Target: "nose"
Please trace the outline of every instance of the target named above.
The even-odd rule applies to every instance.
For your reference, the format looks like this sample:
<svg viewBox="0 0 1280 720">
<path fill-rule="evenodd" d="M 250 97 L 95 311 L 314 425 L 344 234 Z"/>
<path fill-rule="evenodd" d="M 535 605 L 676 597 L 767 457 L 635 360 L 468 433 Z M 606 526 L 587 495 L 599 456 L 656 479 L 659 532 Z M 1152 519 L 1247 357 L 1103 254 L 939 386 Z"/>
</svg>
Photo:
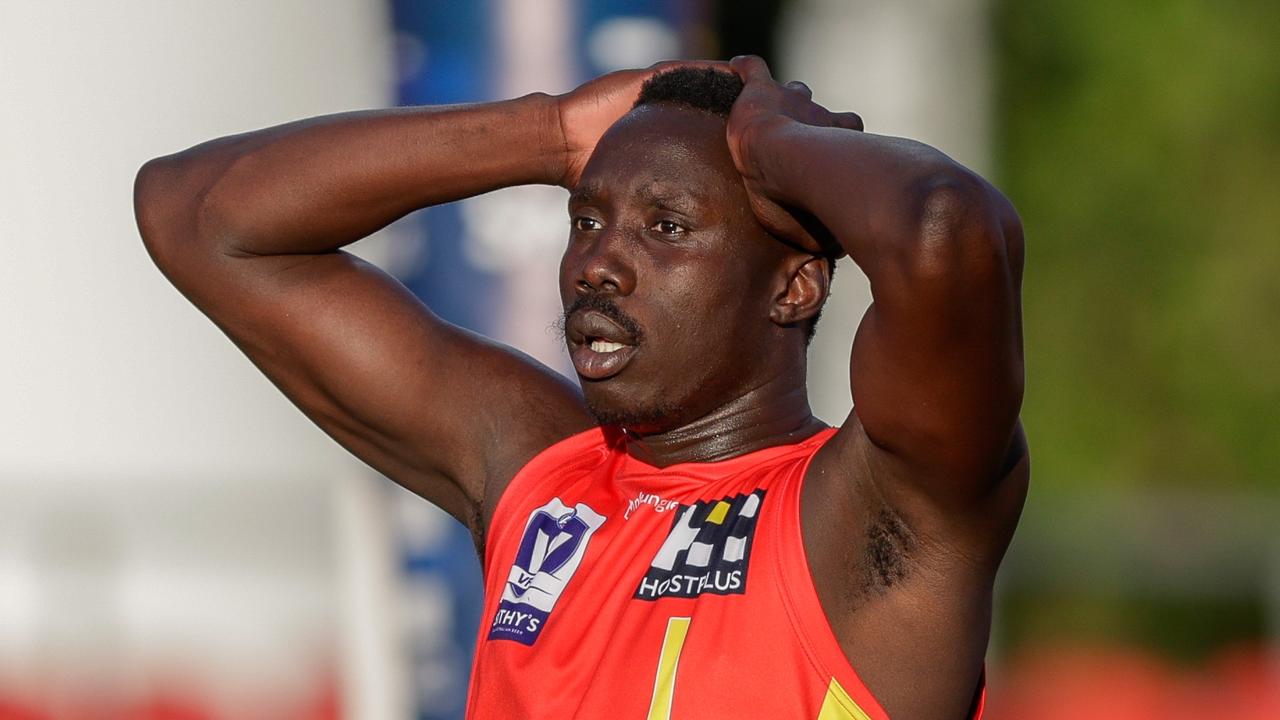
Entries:
<svg viewBox="0 0 1280 720">
<path fill-rule="evenodd" d="M 577 263 L 579 268 L 575 282 L 575 292 L 581 296 L 600 292 L 626 296 L 634 290 L 636 274 L 633 254 L 630 250 L 631 243 L 621 228 L 612 227 L 601 231 L 592 239 L 581 244 Z M 572 244 L 579 241 L 571 241 L 570 253 L 574 252 Z"/>
</svg>

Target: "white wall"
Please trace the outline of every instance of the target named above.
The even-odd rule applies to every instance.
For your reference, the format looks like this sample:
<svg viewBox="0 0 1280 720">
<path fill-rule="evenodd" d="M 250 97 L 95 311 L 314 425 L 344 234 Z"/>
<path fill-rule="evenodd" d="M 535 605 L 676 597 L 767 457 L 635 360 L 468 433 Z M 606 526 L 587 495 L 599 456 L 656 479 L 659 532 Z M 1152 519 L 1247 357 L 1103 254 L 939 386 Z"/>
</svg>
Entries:
<svg viewBox="0 0 1280 720">
<path fill-rule="evenodd" d="M 130 196 L 134 173 L 145 160 L 217 136 L 322 113 L 389 104 L 393 88 L 387 3 L 358 0 L 286 0 L 227 2 L 6 0 L 0 6 L 0 469 L 0 688 L 42 683 L 51 693 L 73 694 L 100 684 L 124 694 L 145 685 L 150 673 L 187 668 L 224 698 L 265 688 L 300 693 L 335 658 L 343 609 L 370 602 L 368 593 L 337 591 L 343 577 L 380 578 L 388 552 L 368 529 L 379 511 L 376 493 L 348 497 L 362 516 L 334 512 L 334 493 L 376 481 L 292 407 L 211 324 L 170 287 L 147 257 L 134 226 Z"/>
<path fill-rule="evenodd" d="M 0 116 L 0 240 L 5 248 L 0 268 L 0 335 L 10 350 L 0 354 L 1 402 L 9 411 L 0 415 L 0 473 L 10 478 L 163 476 L 178 471 L 253 482 L 261 475 L 324 473 L 341 452 L 314 430 L 154 269 L 137 237 L 130 204 L 133 175 L 144 160 L 222 135 L 325 112 L 386 104 L 390 90 L 384 18 L 370 10 L 383 5 L 355 0 L 190 3 L 184 2 L 6 2 L 0 21 L 0 94 L 7 108 Z"/>
</svg>

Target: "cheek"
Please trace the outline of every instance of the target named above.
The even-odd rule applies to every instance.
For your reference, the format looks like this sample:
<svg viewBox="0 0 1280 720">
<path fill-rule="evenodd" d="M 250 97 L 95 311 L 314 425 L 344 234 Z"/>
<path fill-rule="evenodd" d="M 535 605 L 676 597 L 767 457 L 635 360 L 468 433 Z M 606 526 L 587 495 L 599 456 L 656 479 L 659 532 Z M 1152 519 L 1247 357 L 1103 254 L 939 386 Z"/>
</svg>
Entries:
<svg viewBox="0 0 1280 720">
<path fill-rule="evenodd" d="M 561 258 L 558 269 L 558 287 L 563 306 L 567 307 L 573 300 L 574 288 L 577 277 L 574 270 L 577 266 L 577 260 L 573 252 L 573 245 L 569 244 Z"/>
<path fill-rule="evenodd" d="M 742 333 L 744 328 L 752 322 L 757 303 L 749 294 L 754 290 L 744 282 L 735 282 L 739 269 L 731 265 L 709 272 L 700 267 L 672 268 L 664 279 L 663 287 L 656 290 L 655 306 L 661 313 L 660 321 L 668 333 L 672 353 L 684 357 L 713 355 L 725 353 L 724 343 Z"/>
</svg>

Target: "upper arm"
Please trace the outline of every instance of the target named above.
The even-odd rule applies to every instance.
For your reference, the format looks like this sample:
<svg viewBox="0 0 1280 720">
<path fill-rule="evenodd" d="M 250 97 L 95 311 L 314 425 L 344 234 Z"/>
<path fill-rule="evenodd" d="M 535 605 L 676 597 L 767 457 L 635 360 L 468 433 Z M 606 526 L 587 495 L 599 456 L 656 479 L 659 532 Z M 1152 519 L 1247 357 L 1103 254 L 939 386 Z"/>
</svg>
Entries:
<svg viewBox="0 0 1280 720">
<path fill-rule="evenodd" d="M 983 496 L 997 480 L 1014 435 L 1023 389 L 1020 294 L 1023 249 L 1020 223 L 1011 205 L 996 189 L 934 148 L 911 140 L 781 120 L 761 127 L 746 151 L 761 166 L 760 181 L 775 202 L 809 211 L 829 230 L 869 278 L 872 301 L 854 339 L 851 366 L 854 411 L 837 436 L 838 447 L 867 447 L 877 475 L 897 478 L 954 508 L 954 501 Z"/>
<path fill-rule="evenodd" d="M 910 220 L 903 235 L 867 264 L 874 299 L 856 334 L 850 368 L 857 429 L 870 438 L 874 464 L 922 489 L 929 496 L 953 501 L 983 497 L 1004 474 L 1013 442 L 1023 390 L 1023 369 L 1020 294 L 1023 249 L 1021 225 L 1010 203 L 986 182 L 970 174 L 938 179 L 909 200 L 917 206 L 902 209 Z"/>
<path fill-rule="evenodd" d="M 308 417 L 346 448 L 383 474 L 425 497 L 475 529 L 513 474 L 539 450 L 591 424 L 575 386 L 531 359 L 442 321 L 396 280 L 344 251 L 315 254 L 255 256 L 229 251 L 217 243 L 201 242 L 146 227 L 152 219 L 140 206 L 139 217 L 149 250 L 162 270 L 189 299 L 207 314 Z"/>
<path fill-rule="evenodd" d="M 911 200 L 919 207 L 899 207 L 902 234 L 887 232 L 870 238 L 871 250 L 856 258 L 871 280 L 873 302 L 856 334 L 851 365 L 854 411 L 831 442 L 815 457 L 805 480 L 801 520 L 807 555 L 822 604 L 845 647 L 874 648 L 881 663 L 864 674 L 869 686 L 910 709 L 913 697 L 924 703 L 968 699 L 986 647 L 994 578 L 1017 523 L 1025 497 L 1029 467 L 1018 417 L 1023 385 L 1019 298 L 1023 240 L 1017 218 L 1003 199 L 978 179 L 933 187 Z M 897 678 L 923 670 L 939 675 L 931 700 L 904 694 Z"/>
</svg>

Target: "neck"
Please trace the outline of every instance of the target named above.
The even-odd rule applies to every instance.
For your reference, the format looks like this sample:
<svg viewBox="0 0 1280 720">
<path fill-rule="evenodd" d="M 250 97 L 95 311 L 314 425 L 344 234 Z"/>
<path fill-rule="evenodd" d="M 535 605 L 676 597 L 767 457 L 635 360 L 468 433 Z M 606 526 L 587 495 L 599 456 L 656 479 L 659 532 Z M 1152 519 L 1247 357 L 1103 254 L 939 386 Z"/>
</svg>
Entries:
<svg viewBox="0 0 1280 720">
<path fill-rule="evenodd" d="M 632 456 L 657 468 L 684 462 L 712 462 L 726 459 L 764 448 L 801 441 L 828 426 L 811 414 L 804 383 L 785 382 L 783 378 L 776 378 L 722 405 L 703 417 L 672 430 L 642 435 L 626 431 L 627 452 Z"/>
</svg>

